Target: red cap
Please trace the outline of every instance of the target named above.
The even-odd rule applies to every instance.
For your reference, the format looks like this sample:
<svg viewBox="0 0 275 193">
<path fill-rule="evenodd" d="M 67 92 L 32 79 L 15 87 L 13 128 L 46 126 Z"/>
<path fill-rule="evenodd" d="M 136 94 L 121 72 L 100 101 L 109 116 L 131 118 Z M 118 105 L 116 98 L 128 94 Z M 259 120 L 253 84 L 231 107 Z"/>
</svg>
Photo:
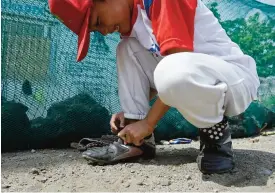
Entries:
<svg viewBox="0 0 275 193">
<path fill-rule="evenodd" d="M 90 40 L 90 35 L 89 24 L 90 18 L 91 8 L 93 5 L 93 0 L 48 0 L 49 4 L 50 12 L 54 15 L 66 26 L 76 34 L 78 35 L 78 47 L 77 60 L 78 62 L 85 58 L 87 54 L 89 46 Z"/>
</svg>

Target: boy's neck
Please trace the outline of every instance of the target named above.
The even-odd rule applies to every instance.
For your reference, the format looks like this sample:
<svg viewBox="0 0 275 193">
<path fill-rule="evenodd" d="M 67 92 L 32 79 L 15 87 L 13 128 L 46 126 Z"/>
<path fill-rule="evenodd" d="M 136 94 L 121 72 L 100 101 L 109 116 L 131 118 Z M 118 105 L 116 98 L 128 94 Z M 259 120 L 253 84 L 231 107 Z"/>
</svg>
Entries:
<svg viewBox="0 0 275 193">
<path fill-rule="evenodd" d="M 130 13 L 130 14 L 132 18 L 132 14 L 134 5 L 134 0 L 127 0 L 129 5 Z"/>
</svg>

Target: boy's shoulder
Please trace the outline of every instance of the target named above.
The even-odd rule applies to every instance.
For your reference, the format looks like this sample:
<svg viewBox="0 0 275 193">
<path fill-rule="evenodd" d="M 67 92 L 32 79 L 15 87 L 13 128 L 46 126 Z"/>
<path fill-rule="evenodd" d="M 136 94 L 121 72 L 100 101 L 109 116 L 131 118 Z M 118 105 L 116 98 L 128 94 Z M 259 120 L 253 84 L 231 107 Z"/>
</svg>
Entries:
<svg viewBox="0 0 275 193">
<path fill-rule="evenodd" d="M 151 52 L 155 53 L 159 55 L 163 55 L 167 49 L 174 45 L 175 39 L 180 40 L 182 45 L 185 45 L 186 49 L 191 50 L 193 49 L 192 43 L 193 41 L 194 21 L 197 4 L 197 0 L 134 0 L 135 3 L 134 6 L 131 25 L 133 27 L 129 36 L 134 37 L 146 48 Z M 179 44 L 177 40 L 175 44 Z"/>
<path fill-rule="evenodd" d="M 194 19 L 194 17 L 196 13 L 196 9 L 201 0 L 134 0 L 134 9 L 136 9 L 132 12 L 136 12 L 133 16 L 133 17 L 137 17 L 139 11 L 142 13 L 143 17 L 147 17 L 151 22 L 159 21 L 161 19 L 172 21 L 179 21 L 178 15 L 179 17 L 189 20 L 190 19 Z"/>
</svg>

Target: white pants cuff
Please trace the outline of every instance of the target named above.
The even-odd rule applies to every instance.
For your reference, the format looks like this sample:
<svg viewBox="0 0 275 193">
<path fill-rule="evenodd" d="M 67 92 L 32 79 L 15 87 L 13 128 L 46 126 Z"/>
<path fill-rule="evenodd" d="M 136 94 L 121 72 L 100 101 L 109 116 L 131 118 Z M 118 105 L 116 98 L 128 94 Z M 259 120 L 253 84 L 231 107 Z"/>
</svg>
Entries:
<svg viewBox="0 0 275 193">
<path fill-rule="evenodd" d="M 128 119 L 142 120 L 143 119 L 146 117 L 146 114 L 142 115 L 131 114 L 129 113 L 124 113 L 124 117 Z"/>
</svg>

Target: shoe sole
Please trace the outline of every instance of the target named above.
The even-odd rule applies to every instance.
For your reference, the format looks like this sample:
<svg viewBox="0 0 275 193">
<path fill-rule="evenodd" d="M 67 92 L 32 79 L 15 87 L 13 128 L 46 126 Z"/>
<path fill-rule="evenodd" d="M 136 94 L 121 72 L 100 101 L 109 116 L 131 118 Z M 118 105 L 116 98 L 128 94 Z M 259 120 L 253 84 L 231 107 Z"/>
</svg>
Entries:
<svg viewBox="0 0 275 193">
<path fill-rule="evenodd" d="M 102 165 L 106 165 L 107 162 L 105 161 L 95 159 L 90 157 L 86 155 L 82 155 L 82 157 L 90 163 L 93 164 Z"/>
<path fill-rule="evenodd" d="M 199 170 L 204 174 L 208 175 L 215 174 L 222 174 L 229 173 L 233 173 L 235 168 L 235 163 L 232 168 L 228 169 L 226 169 L 218 171 L 212 171 L 214 172 Z"/>
</svg>

